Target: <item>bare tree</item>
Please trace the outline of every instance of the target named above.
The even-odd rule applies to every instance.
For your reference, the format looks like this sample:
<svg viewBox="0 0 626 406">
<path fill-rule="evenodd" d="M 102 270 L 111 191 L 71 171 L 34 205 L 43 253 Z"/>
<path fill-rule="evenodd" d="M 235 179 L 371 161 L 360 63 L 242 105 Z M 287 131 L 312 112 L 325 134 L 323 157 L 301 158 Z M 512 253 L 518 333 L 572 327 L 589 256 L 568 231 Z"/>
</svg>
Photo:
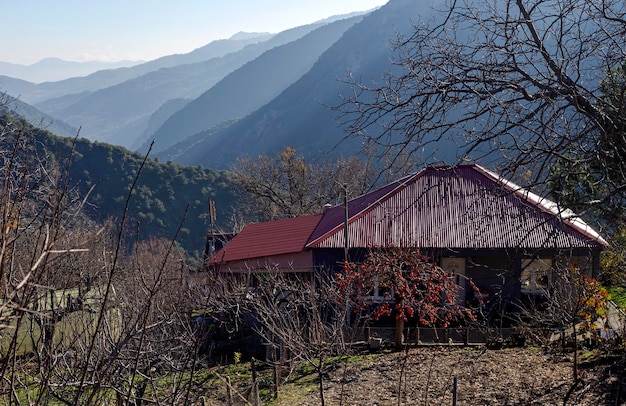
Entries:
<svg viewBox="0 0 626 406">
<path fill-rule="evenodd" d="M 342 198 L 347 189 L 350 196 L 357 196 L 369 190 L 377 179 L 377 169 L 368 161 L 353 157 L 334 162 L 326 161 L 309 162 L 293 148 L 287 147 L 275 156 L 262 155 L 255 159 L 248 157 L 239 158 L 233 169 L 232 180 L 245 192 L 242 201 L 247 203 L 245 207 L 251 216 L 263 220 L 269 220 L 321 213 L 325 204 L 337 204 Z"/>
<path fill-rule="evenodd" d="M 450 0 L 428 21 L 415 20 L 414 33 L 394 40 L 395 64 L 379 85 L 367 85 L 352 79 L 354 94 L 338 106 L 350 136 L 365 137 L 368 143 L 383 146 L 382 153 L 406 153 L 423 162 L 435 159 L 477 161 L 491 166 L 497 164 L 502 173 L 524 181 L 528 186 L 552 179 L 551 189 L 559 191 L 569 184 L 580 186 L 583 181 L 596 186 L 592 195 L 588 193 L 579 196 L 583 208 L 605 208 L 617 200 L 623 202 L 626 189 L 626 173 L 624 81 L 607 73 L 616 71 L 626 59 L 626 5 L 620 0 L 568 0 L 564 1 L 518 0 L 495 1 Z M 611 97 L 607 97 L 607 74 L 609 78 Z"/>
<path fill-rule="evenodd" d="M 296 366 L 302 362 L 311 366 L 317 374 L 320 400 L 321 404 L 325 404 L 324 389 L 324 376 L 329 370 L 328 357 L 346 354 L 347 349 L 344 334 L 346 309 L 338 300 L 339 296 L 334 281 L 324 276 L 305 273 L 283 273 L 270 268 L 263 272 L 251 272 L 240 274 L 221 274 L 213 291 L 219 290 L 221 294 L 213 295 L 212 309 L 222 305 L 222 312 L 239 313 L 240 318 L 245 314 L 249 320 L 254 319 L 253 328 L 273 353 L 269 357 L 279 368 L 287 365 Z"/>
<path fill-rule="evenodd" d="M 607 315 L 608 307 L 608 292 L 595 279 L 586 274 L 574 264 L 568 267 L 560 266 L 553 272 L 549 287 L 544 290 L 540 296 L 532 297 L 522 304 L 520 315 L 524 324 L 529 324 L 534 327 L 542 327 L 559 328 L 562 332 L 564 341 L 566 335 L 572 338 L 573 344 L 573 386 L 579 384 L 578 361 L 578 339 L 581 334 L 592 331 L 594 322 L 599 318 Z"/>
<path fill-rule="evenodd" d="M 189 283 L 188 259 L 173 241 L 151 241 L 139 244 L 132 251 L 123 245 L 126 224 L 96 224 L 82 215 L 81 209 L 88 196 L 78 196 L 68 186 L 67 172 L 72 157 L 59 157 L 34 147 L 37 140 L 24 122 L 3 115 L 0 124 L 0 185 L 0 251 L 2 290 L 0 294 L 0 369 L 3 379 L 0 383 L 0 401 L 4 404 L 93 404 L 108 403 L 114 398 L 125 404 L 157 403 L 186 404 L 195 402 L 198 395 L 191 391 L 196 365 L 196 340 L 189 322 L 190 310 L 202 301 L 195 296 L 201 293 Z M 165 375 L 174 379 L 165 387 L 160 380 Z M 132 198 L 135 181 L 127 198 Z"/>
</svg>

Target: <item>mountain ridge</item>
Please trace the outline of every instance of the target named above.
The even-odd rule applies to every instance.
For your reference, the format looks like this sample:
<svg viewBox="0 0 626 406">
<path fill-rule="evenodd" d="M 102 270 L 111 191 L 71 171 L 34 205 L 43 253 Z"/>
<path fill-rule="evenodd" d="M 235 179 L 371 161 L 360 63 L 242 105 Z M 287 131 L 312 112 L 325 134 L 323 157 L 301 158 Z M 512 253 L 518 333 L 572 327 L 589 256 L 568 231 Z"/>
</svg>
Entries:
<svg viewBox="0 0 626 406">
<path fill-rule="evenodd" d="M 112 62 L 102 61 L 70 61 L 55 57 L 49 57 L 30 64 L 23 64 L 0 61 L 0 75 L 23 80 L 36 84 L 59 81 L 75 77 L 83 77 L 98 71 L 112 69 L 129 67 L 143 63 L 146 61 L 138 61 L 124 60 Z"/>
<path fill-rule="evenodd" d="M 329 23 L 315 23 L 279 32 L 266 41 L 248 45 L 237 52 L 231 52 L 221 57 L 191 64 L 186 64 L 155 70 L 143 75 L 112 86 L 89 93 L 60 108 L 58 108 L 56 99 L 34 105 L 41 110 L 74 125 L 81 125 L 84 136 L 90 139 L 128 147 L 134 145 L 147 127 L 150 116 L 169 100 L 178 98 L 193 99 L 209 89 L 230 73 L 266 52 L 279 46 L 292 42 Z"/>
<path fill-rule="evenodd" d="M 30 86 L 26 86 L 21 82 L 17 92 L 14 87 L 12 81 L 6 80 L 9 86 L 4 86 L 3 90 L 15 97 L 18 93 L 21 100 L 30 104 L 40 104 L 56 98 L 78 93 L 92 92 L 103 89 L 160 69 L 200 62 L 208 59 L 221 57 L 230 53 L 238 51 L 249 45 L 262 41 L 264 37 L 252 37 L 254 38 L 232 40 L 224 39 L 216 40 L 184 54 L 176 54 L 168 55 L 130 67 L 125 67 L 114 69 L 101 70 L 84 77 L 74 77 L 54 82 L 47 82 L 36 84 L 28 82 Z M 273 35 L 269 34 L 265 40 L 271 39 Z"/>
<path fill-rule="evenodd" d="M 151 139 L 155 141 L 154 151 L 158 152 L 174 144 L 176 139 L 182 139 L 205 129 L 211 128 L 225 121 L 244 117 L 268 102 L 294 83 L 312 67 L 322 53 L 342 36 L 345 31 L 362 19 L 362 15 L 338 20 L 318 28 L 292 42 L 271 49 L 232 72 L 198 97 L 185 105 L 182 109 L 171 115 L 139 150 L 145 151 Z"/>
<path fill-rule="evenodd" d="M 173 159 L 177 162 L 187 165 L 199 164 L 208 167 L 226 169 L 238 155 L 256 156 L 260 153 L 276 152 L 289 145 L 313 159 L 327 154 L 339 157 L 357 154 L 361 147 L 361 139 L 345 139 L 345 133 L 337 120 L 337 114 L 326 106 L 337 106 L 341 101 L 341 95 L 352 92 L 352 88 L 341 80 L 351 73 L 369 83 L 379 80 L 390 68 L 389 58 L 393 55 L 389 49 L 389 42 L 395 37 L 397 32 L 409 32 L 413 27 L 410 19 L 418 15 L 427 16 L 432 9 L 414 0 L 394 0 L 364 17 L 362 21 L 349 28 L 337 42 L 324 52 L 309 72 L 271 101 L 247 116 L 216 132 L 205 129 L 206 135 L 202 140 L 201 132 L 192 136 L 195 142 L 191 148 L 185 148 L 183 139 L 169 150 L 159 154 L 160 159 Z"/>
<path fill-rule="evenodd" d="M 5 94 L 0 96 L 0 114 L 6 114 L 19 117 L 39 128 L 43 129 L 62 137 L 76 137 L 79 133 L 79 129 L 44 113 L 34 107 L 11 96 Z"/>
<path fill-rule="evenodd" d="M 60 165 L 67 175 L 68 189 L 89 201 L 83 206 L 82 213 L 92 220 L 100 223 L 111 220 L 117 221 L 125 214 L 137 230 L 133 232 L 133 239 L 171 238 L 178 233 L 177 242 L 188 251 L 203 252 L 209 221 L 208 199 L 214 200 L 217 211 L 217 226 L 225 227 L 235 201 L 232 185 L 226 172 L 192 166 L 187 167 L 170 162 L 164 163 L 148 158 L 144 163 L 144 156 L 121 147 L 95 142 L 79 137 L 59 137 L 44 129 L 37 128 L 5 111 L 0 111 L 0 129 L 5 135 L 0 141 L 0 147 L 11 150 L 15 147 L 14 140 L 19 136 L 29 140 L 29 145 L 36 150 L 36 156 L 43 158 L 46 166 Z M 131 186 L 140 173 L 129 206 L 125 206 Z"/>
</svg>

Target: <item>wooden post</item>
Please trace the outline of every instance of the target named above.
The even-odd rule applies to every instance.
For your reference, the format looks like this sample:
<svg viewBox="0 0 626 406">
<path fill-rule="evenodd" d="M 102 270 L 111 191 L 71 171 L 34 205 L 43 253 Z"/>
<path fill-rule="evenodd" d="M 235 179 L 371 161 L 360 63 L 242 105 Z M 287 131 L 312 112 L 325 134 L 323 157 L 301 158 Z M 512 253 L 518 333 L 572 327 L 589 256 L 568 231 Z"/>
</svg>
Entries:
<svg viewBox="0 0 626 406">
<path fill-rule="evenodd" d="M 253 400 L 253 405 L 256 406 L 262 406 L 262 404 L 258 387 L 258 383 L 256 381 L 253 386 L 254 395 Z"/>
<path fill-rule="evenodd" d="M 464 345 L 467 346 L 469 345 L 469 328 L 465 327 L 464 329 L 463 327 L 463 335 Z"/>
<path fill-rule="evenodd" d="M 227 405 L 229 405 L 229 406 L 233 404 L 232 397 L 232 392 L 231 381 L 229 376 L 226 376 L 227 386 Z"/>
<path fill-rule="evenodd" d="M 404 340 L 403 331 L 404 325 L 404 321 L 396 318 L 395 335 L 394 342 L 394 346 L 396 350 L 399 350 L 403 348 Z"/>
<path fill-rule="evenodd" d="M 273 398 L 277 400 L 278 394 L 278 367 L 276 363 L 274 363 L 273 368 L 273 383 L 272 387 L 273 393 Z"/>
<path fill-rule="evenodd" d="M 255 363 L 255 359 L 256 358 L 252 357 L 251 362 L 251 369 L 252 381 L 253 385 L 256 383 L 257 379 L 256 367 Z"/>
<path fill-rule="evenodd" d="M 420 327 L 418 326 L 416 326 L 415 333 L 416 346 L 419 346 L 420 342 Z"/>
<path fill-rule="evenodd" d="M 371 336 L 371 332 L 370 327 L 365 327 L 364 332 L 364 341 L 368 344 Z"/>
<path fill-rule="evenodd" d="M 456 406 L 457 402 L 457 385 L 458 383 L 456 375 L 453 379 L 453 383 L 452 400 L 452 405 L 455 406 Z"/>
</svg>

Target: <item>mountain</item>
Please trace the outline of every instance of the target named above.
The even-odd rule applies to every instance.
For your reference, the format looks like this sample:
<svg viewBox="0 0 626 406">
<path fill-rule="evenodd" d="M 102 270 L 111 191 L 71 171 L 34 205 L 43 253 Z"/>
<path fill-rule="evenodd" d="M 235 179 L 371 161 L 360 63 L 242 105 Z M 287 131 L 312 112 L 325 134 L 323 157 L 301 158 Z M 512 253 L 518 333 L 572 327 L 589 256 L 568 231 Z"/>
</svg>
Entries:
<svg viewBox="0 0 626 406">
<path fill-rule="evenodd" d="M 273 48 L 296 40 L 326 23 L 316 23 L 284 31 L 263 42 L 248 45 L 239 51 L 230 53 L 218 58 L 213 58 L 205 61 L 160 69 L 116 85 L 86 95 L 78 99 L 72 104 L 57 108 L 55 99 L 34 106 L 73 125 L 80 125 L 83 129 L 82 134 L 89 139 L 127 147 L 133 146 L 146 128 L 151 114 L 169 100 L 179 98 L 195 98 L 213 86 L 228 74 Z"/>
<path fill-rule="evenodd" d="M 389 62 L 390 57 L 389 42 L 399 32 L 409 33 L 412 29 L 411 18 L 426 17 L 432 12 L 429 4 L 413 0 L 391 0 L 388 4 L 373 12 L 352 27 L 322 55 L 309 72 L 270 102 L 244 118 L 219 131 L 207 130 L 194 136 L 194 142 L 182 142 L 159 154 L 160 159 L 173 159 L 182 164 L 198 164 L 214 168 L 227 168 L 237 156 L 245 154 L 253 156 L 282 149 L 286 146 L 291 146 L 311 157 L 327 154 L 336 155 L 352 155 L 359 151 L 361 140 L 354 139 L 341 142 L 345 134 L 337 121 L 337 114 L 326 106 L 337 106 L 341 101 L 341 95 L 350 93 L 352 88 L 337 78 L 345 78 L 349 71 L 357 78 L 366 83 L 378 81 L 392 66 Z M 176 123 L 167 123 L 171 128 L 175 128 Z M 212 108 L 209 103 L 205 109 Z"/>
<path fill-rule="evenodd" d="M 8 94 L 21 100 L 26 102 L 26 99 L 21 95 L 36 93 L 38 85 L 21 79 L 18 79 L 2 75 L 0 75 L 0 92 Z"/>
<path fill-rule="evenodd" d="M 249 45 L 265 41 L 271 38 L 272 34 L 259 33 L 241 38 L 216 40 L 204 46 L 185 54 L 168 55 L 154 60 L 130 67 L 102 70 L 84 77 L 75 77 L 60 81 L 37 84 L 31 83 L 27 87 L 22 81 L 8 80 L 0 77 L 0 89 L 28 103 L 34 104 L 41 103 L 72 94 L 80 94 L 84 96 L 98 90 L 103 89 L 160 69 L 200 62 L 214 58 L 219 58 L 230 53 L 238 51 Z"/>
<path fill-rule="evenodd" d="M 217 227 L 225 226 L 235 200 L 232 187 L 226 172 L 204 169 L 198 166 L 186 167 L 171 162 L 161 163 L 157 160 L 148 159 L 143 166 L 128 207 L 127 218 L 133 237 L 138 236 L 141 240 L 161 237 L 171 239 L 180 227 L 178 242 L 187 250 L 203 252 L 209 221 L 208 199 L 214 200 L 217 213 Z M 0 112 L 0 132 L 5 135 L 0 140 L 0 150 L 12 150 L 16 144 L 14 139 L 18 134 L 36 149 L 36 156 L 45 158 L 46 165 L 60 164 L 63 169 L 68 170 L 69 190 L 81 199 L 86 198 L 82 212 L 93 220 L 99 222 L 112 220 L 118 223 L 123 215 L 130 188 L 144 160 L 144 156 L 116 146 L 91 142 L 83 138 L 59 137 L 11 116 Z"/>
<path fill-rule="evenodd" d="M 192 100 L 186 99 L 171 99 L 163 104 L 160 108 L 151 115 L 148 121 L 147 126 L 142 135 L 136 139 L 134 143 L 131 147 L 132 150 L 138 150 L 142 152 L 147 152 L 147 147 L 153 139 L 153 135 L 169 118 L 171 116 L 180 110 Z M 140 147 L 145 144 L 145 149 Z"/>
<path fill-rule="evenodd" d="M 263 37 L 263 36 L 267 37 L 268 40 L 273 34 L 265 32 L 266 33 L 245 32 L 241 31 L 233 35 L 228 39 L 233 40 L 245 40 Z"/>
<path fill-rule="evenodd" d="M 79 77 L 86 76 L 97 71 L 109 69 L 113 69 L 132 66 L 141 63 L 141 61 L 125 61 L 109 62 L 93 61 L 79 62 L 67 61 L 57 58 L 47 58 L 29 65 L 15 64 L 0 61 L 0 75 L 7 76 L 35 83 L 58 81 L 74 77 Z"/>
<path fill-rule="evenodd" d="M 334 22 L 316 29 L 298 40 L 273 48 L 230 74 L 169 118 L 146 142 L 139 151 L 145 151 L 151 140 L 155 141 L 153 151 L 158 152 L 189 136 L 227 120 L 244 117 L 267 103 L 309 71 L 321 54 L 342 36 L 344 32 L 356 23 L 362 20 L 363 14 Z"/>
<path fill-rule="evenodd" d="M 8 95 L 0 96 L 0 114 L 9 114 L 15 116 L 20 117 L 35 127 L 49 131 L 57 135 L 65 137 L 75 137 L 79 132 L 77 128 L 73 127 L 62 121 L 48 115 L 40 111 L 34 107 Z"/>
</svg>

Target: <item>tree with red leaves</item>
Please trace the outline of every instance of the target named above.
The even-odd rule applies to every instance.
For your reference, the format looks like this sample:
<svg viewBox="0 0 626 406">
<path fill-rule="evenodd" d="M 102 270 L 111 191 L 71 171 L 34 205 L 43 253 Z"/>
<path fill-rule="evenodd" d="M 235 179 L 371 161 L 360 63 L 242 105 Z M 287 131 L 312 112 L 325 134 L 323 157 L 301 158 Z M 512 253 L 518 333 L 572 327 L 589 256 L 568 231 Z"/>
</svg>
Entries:
<svg viewBox="0 0 626 406">
<path fill-rule="evenodd" d="M 455 321 L 475 320 L 475 314 L 457 302 L 457 294 L 460 288 L 456 281 L 456 275 L 450 274 L 431 262 L 415 248 L 405 248 L 392 247 L 372 249 L 362 264 L 348 262 L 344 264 L 344 273 L 336 275 L 338 288 L 342 300 L 348 300 L 354 312 L 357 313 L 365 311 L 371 319 L 377 320 L 384 316 L 395 315 L 396 325 L 395 342 L 396 348 L 401 348 L 404 323 L 413 317 L 419 325 L 445 328 Z M 470 279 L 470 286 L 474 286 Z"/>
</svg>

